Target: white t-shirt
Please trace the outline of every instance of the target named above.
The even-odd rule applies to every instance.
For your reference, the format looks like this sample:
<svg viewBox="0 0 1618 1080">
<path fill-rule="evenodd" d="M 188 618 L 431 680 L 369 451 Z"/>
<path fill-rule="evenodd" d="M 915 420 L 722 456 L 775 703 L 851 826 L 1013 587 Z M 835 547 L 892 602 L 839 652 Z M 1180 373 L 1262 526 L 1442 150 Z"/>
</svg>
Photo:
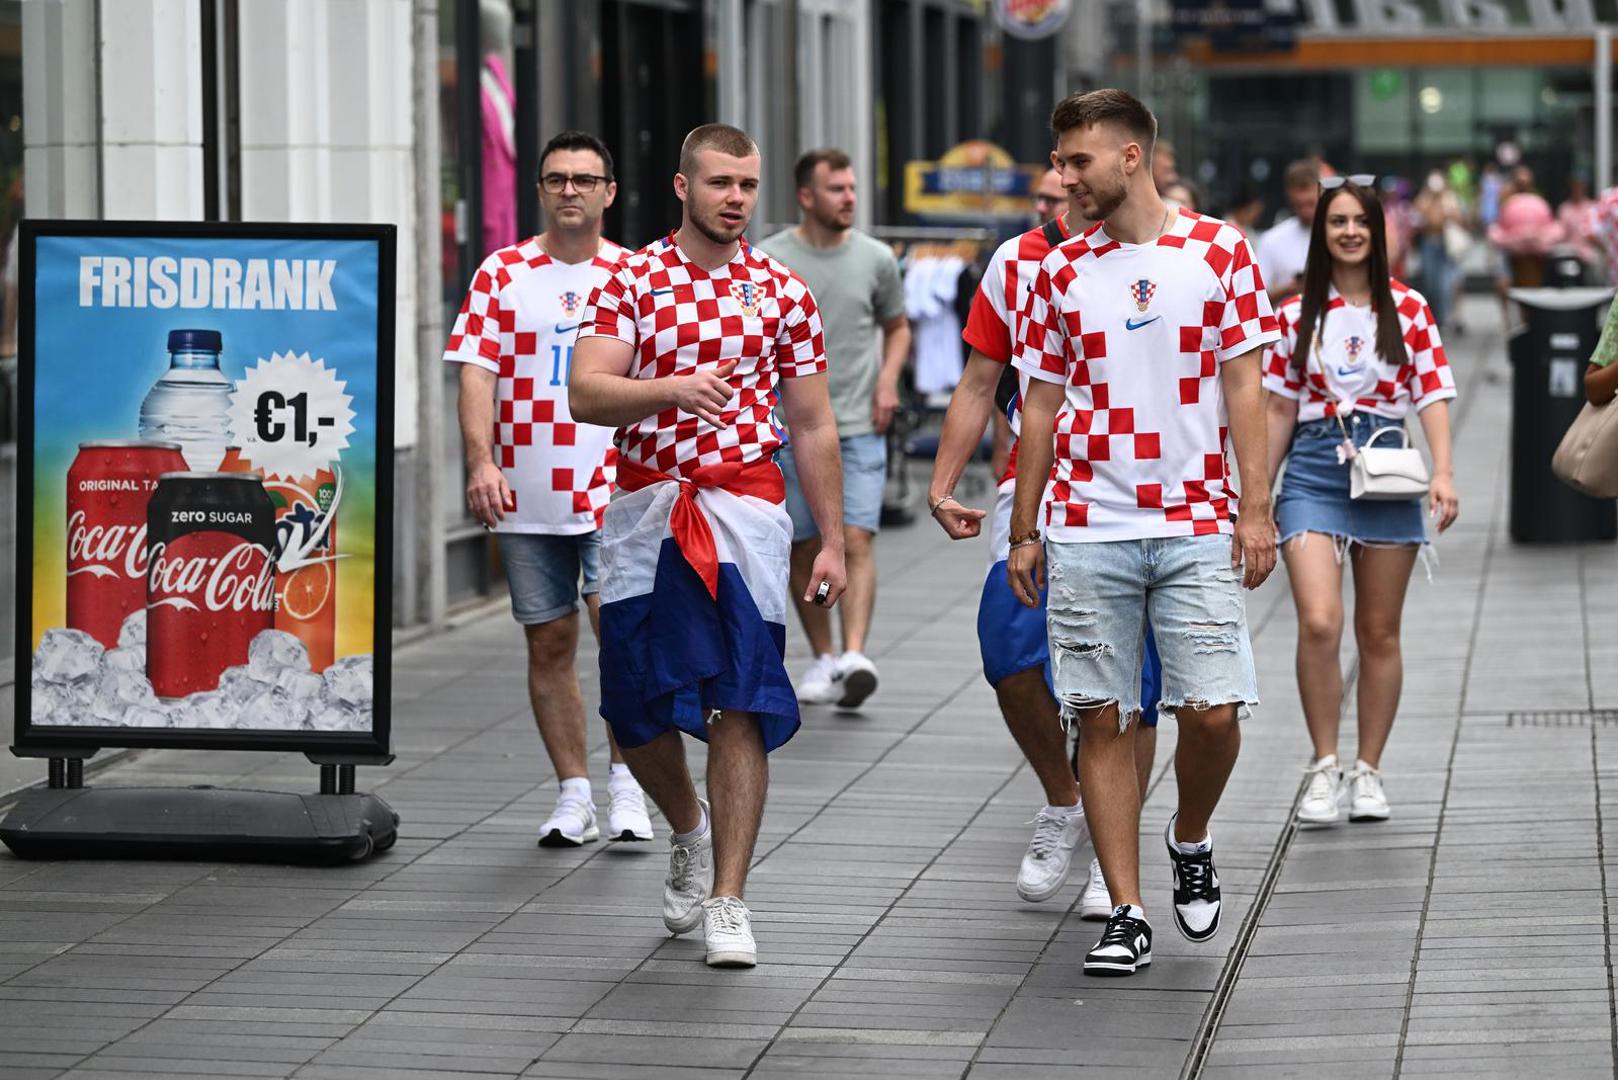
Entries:
<svg viewBox="0 0 1618 1080">
<path fill-rule="evenodd" d="M 1259 268 L 1264 280 L 1271 285 L 1283 284 L 1302 274 L 1306 265 L 1310 242 L 1310 229 L 1294 216 L 1280 222 L 1262 234 L 1257 247 L 1257 257 Z"/>
<path fill-rule="evenodd" d="M 616 462 L 612 428 L 574 422 L 568 409 L 568 378 L 577 331 L 591 293 L 605 281 L 626 250 L 605 240 L 596 258 L 575 265 L 558 262 L 545 253 L 535 237 L 490 254 L 478 269 L 451 333 L 444 360 L 472 364 L 497 373 L 494 455 L 514 494 L 516 505 L 495 528 L 499 531 L 573 536 L 596 530 L 611 494 Z"/>
<path fill-rule="evenodd" d="M 1276 340 L 1280 331 L 1246 239 L 1235 226 L 1181 209 L 1161 237 L 1143 245 L 1123 244 L 1107 236 L 1102 225 L 1059 245 L 1040 264 L 1014 364 L 1033 378 L 1065 385 L 1065 401 L 1054 426 L 1055 464 L 1046 516 L 1049 538 L 1061 542 L 1094 542 L 1230 533 L 1236 504 L 1226 457 L 1228 417 L 1219 373 L 1223 362 Z"/>
<path fill-rule="evenodd" d="M 1267 352 L 1264 385 L 1273 393 L 1299 401 L 1298 423 L 1306 423 L 1343 412 L 1338 403 L 1351 400 L 1353 408 L 1400 420 L 1410 412 L 1456 396 L 1455 382 L 1430 307 L 1420 293 L 1397 280 L 1390 282 L 1406 354 L 1388 360 L 1377 353 L 1377 319 L 1371 308 L 1348 305 L 1333 286 L 1317 326 L 1318 358 L 1311 358 L 1297 341 L 1301 296 L 1288 299 L 1278 312 L 1282 335 Z"/>
</svg>

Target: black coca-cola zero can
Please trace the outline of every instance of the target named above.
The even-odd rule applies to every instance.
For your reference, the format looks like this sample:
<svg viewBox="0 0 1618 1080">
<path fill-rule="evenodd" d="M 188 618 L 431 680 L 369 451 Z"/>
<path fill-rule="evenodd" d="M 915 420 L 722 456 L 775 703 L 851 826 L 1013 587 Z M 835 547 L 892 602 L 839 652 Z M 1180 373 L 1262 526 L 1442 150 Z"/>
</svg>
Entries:
<svg viewBox="0 0 1618 1080">
<path fill-rule="evenodd" d="M 216 688 L 225 669 L 247 662 L 250 643 L 257 634 L 274 626 L 276 525 L 274 507 L 259 477 L 245 473 L 203 472 L 164 472 L 148 504 L 147 631 L 147 672 L 157 696 L 173 699 Z"/>
</svg>

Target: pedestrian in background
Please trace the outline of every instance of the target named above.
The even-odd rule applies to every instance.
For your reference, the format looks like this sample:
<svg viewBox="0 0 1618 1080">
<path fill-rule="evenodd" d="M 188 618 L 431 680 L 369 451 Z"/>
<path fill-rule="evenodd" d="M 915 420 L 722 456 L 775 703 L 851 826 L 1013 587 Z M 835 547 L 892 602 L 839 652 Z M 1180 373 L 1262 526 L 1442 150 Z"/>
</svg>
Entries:
<svg viewBox="0 0 1618 1080">
<path fill-rule="evenodd" d="M 793 523 L 791 592 L 815 659 L 796 687 L 799 702 L 857 708 L 877 689 L 878 671 L 865 652 L 877 593 L 873 543 L 879 530 L 887 467 L 886 433 L 899 402 L 898 382 L 909 355 L 911 339 L 899 266 L 890 247 L 853 227 L 856 207 L 856 179 L 849 154 L 833 147 L 808 151 L 797 160 L 794 172 L 802 221 L 757 245 L 797 274 L 814 294 L 825 331 L 829 391 L 838 432 L 843 474 L 843 541 L 849 588 L 840 609 L 842 649 L 834 649 L 830 614 L 823 606 L 803 599 L 822 540 L 803 488 L 790 442 L 776 456 L 786 481 L 786 506 Z"/>
<path fill-rule="evenodd" d="M 1345 800 L 1351 821 L 1385 820 L 1391 814 L 1380 771 L 1402 686 L 1401 620 L 1407 585 L 1420 549 L 1427 542 L 1420 499 L 1372 502 L 1350 498 L 1350 457 L 1386 428 L 1401 429 L 1412 410 L 1420 416 L 1433 459 L 1428 509 L 1439 533 L 1454 522 L 1459 505 L 1453 482 L 1448 401 L 1457 393 L 1434 315 L 1423 296 L 1389 274 L 1383 211 L 1368 175 L 1341 182 L 1323 181 L 1303 293 L 1282 305 L 1282 336 L 1266 357 L 1270 482 L 1287 462 L 1275 511 L 1299 626 L 1295 671 L 1314 752 L 1298 820 L 1318 825 L 1340 821 Z M 1352 566 L 1355 595 L 1355 637 L 1359 654 L 1357 759 L 1346 779 L 1339 763 L 1338 729 L 1344 688 L 1338 653 L 1344 620 L 1342 582 L 1344 554 Z"/>
<path fill-rule="evenodd" d="M 1451 190 L 1444 171 L 1436 168 L 1429 171 L 1421 191 L 1415 195 L 1412 206 L 1423 291 L 1432 306 L 1438 325 L 1447 325 L 1450 313 L 1454 267 L 1451 256 L 1451 229 L 1464 228 L 1462 205 L 1456 194 Z"/>
<path fill-rule="evenodd" d="M 1256 250 L 1260 273 L 1267 285 L 1268 296 L 1274 305 L 1297 293 L 1302 288 L 1302 274 L 1307 260 L 1321 174 L 1320 166 L 1314 159 L 1302 159 L 1289 164 L 1283 176 L 1284 189 L 1291 215 L 1276 222 L 1260 239 Z"/>
<path fill-rule="evenodd" d="M 582 309 L 625 250 L 602 237 L 603 215 L 616 196 L 612 157 L 603 142 L 586 132 L 557 134 L 541 151 L 538 194 L 546 221 L 545 233 L 489 254 L 477 271 L 451 334 L 444 359 L 459 366 L 459 417 L 467 464 L 467 509 L 497 537 L 512 600 L 512 611 L 527 640 L 529 700 L 560 787 L 555 808 L 539 829 L 540 846 L 576 846 L 600 838 L 588 768 L 584 705 L 576 671 L 580 596 L 599 641 L 600 518 L 611 494 L 616 457 L 610 428 L 574 421 L 568 406 L 568 369 Z M 654 838 L 643 795 L 624 762 L 609 727 L 609 839 L 637 842 Z"/>
</svg>

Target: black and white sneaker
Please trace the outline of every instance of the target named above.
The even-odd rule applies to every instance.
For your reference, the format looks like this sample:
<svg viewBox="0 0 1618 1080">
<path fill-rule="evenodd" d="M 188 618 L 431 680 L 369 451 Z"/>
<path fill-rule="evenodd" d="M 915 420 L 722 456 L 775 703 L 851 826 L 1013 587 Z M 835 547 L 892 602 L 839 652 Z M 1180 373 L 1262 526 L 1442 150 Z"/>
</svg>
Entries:
<svg viewBox="0 0 1618 1080">
<path fill-rule="evenodd" d="M 1085 975 L 1109 977 L 1129 976 L 1152 962 L 1151 947 L 1152 932 L 1141 907 L 1129 905 L 1119 905 L 1114 910 L 1098 943 L 1085 955 L 1084 970 Z"/>
<path fill-rule="evenodd" d="M 1214 937 L 1220 927 L 1221 896 L 1220 883 L 1214 867 L 1211 842 L 1202 850 L 1189 853 L 1182 850 L 1173 835 L 1174 821 L 1172 817 L 1165 833 L 1165 840 L 1173 871 L 1173 906 L 1175 926 L 1187 940 L 1197 943 L 1204 942 Z"/>
</svg>

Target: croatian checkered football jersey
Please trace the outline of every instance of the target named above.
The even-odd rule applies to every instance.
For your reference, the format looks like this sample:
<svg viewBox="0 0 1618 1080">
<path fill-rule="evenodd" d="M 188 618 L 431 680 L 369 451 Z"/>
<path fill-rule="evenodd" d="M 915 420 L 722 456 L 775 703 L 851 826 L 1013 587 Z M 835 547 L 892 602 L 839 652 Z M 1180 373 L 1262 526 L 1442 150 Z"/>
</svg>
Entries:
<svg viewBox="0 0 1618 1080">
<path fill-rule="evenodd" d="M 1052 249 L 1043 224 L 1001 244 L 993 254 L 975 293 L 962 337 L 967 344 L 988 358 L 1003 364 L 1011 363 L 1015 342 L 1021 338 L 1021 322 L 1041 262 Z M 1007 418 L 1014 436 L 1020 434 L 1021 400 L 1026 393 L 1028 377 L 1019 371 L 1019 392 L 1007 409 Z M 1057 218 L 1057 225 L 1062 239 L 1070 236 L 1064 218 Z M 1015 444 L 1008 468 L 1008 476 L 1015 476 Z"/>
<path fill-rule="evenodd" d="M 739 361 L 730 381 L 735 393 L 721 414 L 724 424 L 717 429 L 693 415 L 673 407 L 617 430 L 616 443 L 621 455 L 670 476 L 682 476 L 699 467 L 769 458 L 784 441 L 775 413 L 777 380 L 824 373 L 827 367 L 821 320 L 811 293 L 802 280 L 776 260 L 743 242 L 729 264 L 709 272 L 689 260 L 670 235 L 625 258 L 591 298 L 580 335 L 618 338 L 634 347 L 629 376 L 642 379 L 686 375 L 733 360 Z"/>
<path fill-rule="evenodd" d="M 1248 241 L 1235 226 L 1181 209 L 1158 239 L 1138 246 L 1110 239 L 1100 225 L 1060 245 L 1041 262 L 1014 364 L 1031 377 L 1065 385 L 1065 401 L 1055 422 L 1055 464 L 1046 516 L 1049 537 L 1061 542 L 1097 542 L 1231 532 L 1236 500 L 1227 463 L 1228 416 L 1219 374 L 1222 363 L 1275 340 L 1280 334 Z"/>
<path fill-rule="evenodd" d="M 445 361 L 478 365 L 497 374 L 494 456 L 515 496 L 515 511 L 508 510 L 497 531 L 574 535 L 596 530 L 611 494 L 616 461 L 611 428 L 573 421 L 568 406 L 568 377 L 576 335 L 591 292 L 600 285 L 627 250 L 605 241 L 595 259 L 570 265 L 552 259 L 532 238 L 490 254 L 477 270 L 448 342 Z"/>
<path fill-rule="evenodd" d="M 1311 358 L 1296 340 L 1302 299 L 1296 295 L 1283 303 L 1278 313 L 1281 336 L 1268 351 L 1263 385 L 1273 393 L 1299 401 L 1298 423 L 1305 423 L 1338 414 L 1340 401 L 1353 401 L 1353 408 L 1398 420 L 1439 400 L 1454 398 L 1457 394 L 1453 372 L 1448 363 L 1430 307 L 1420 293 L 1395 279 L 1391 289 L 1406 353 L 1388 360 L 1377 352 L 1377 315 L 1368 307 L 1349 306 L 1332 286 L 1323 314 L 1317 321 L 1315 355 Z"/>
</svg>

